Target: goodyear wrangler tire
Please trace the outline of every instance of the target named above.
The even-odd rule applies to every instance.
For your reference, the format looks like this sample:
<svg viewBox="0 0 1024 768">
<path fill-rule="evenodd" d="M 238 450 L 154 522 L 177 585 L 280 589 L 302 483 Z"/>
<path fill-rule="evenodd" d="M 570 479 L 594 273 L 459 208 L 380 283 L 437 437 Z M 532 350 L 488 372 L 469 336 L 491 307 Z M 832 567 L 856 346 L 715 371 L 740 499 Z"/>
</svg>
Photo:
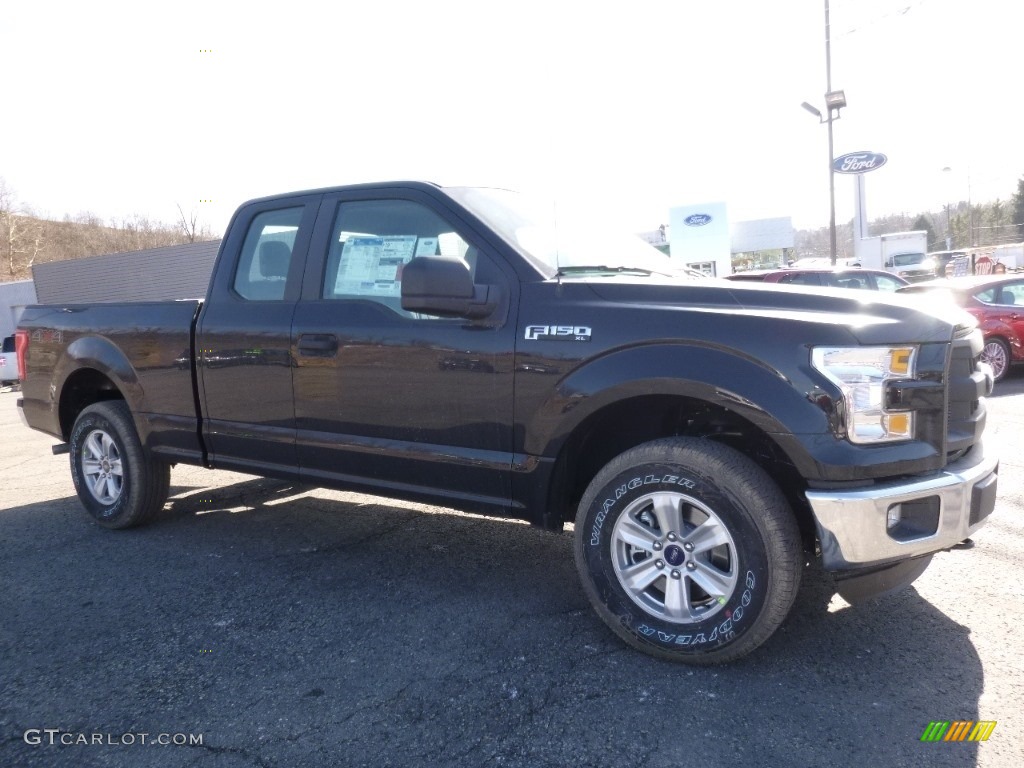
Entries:
<svg viewBox="0 0 1024 768">
<path fill-rule="evenodd" d="M 623 453 L 603 468 L 589 485 L 580 503 L 575 526 L 575 561 L 588 598 L 602 619 L 627 643 L 651 655 L 692 664 L 724 663 L 746 655 L 766 641 L 787 616 L 798 590 L 803 561 L 800 536 L 793 513 L 777 486 L 759 466 L 729 447 L 703 439 L 673 437 L 644 444 Z"/>
<path fill-rule="evenodd" d="M 163 507 L 169 492 L 170 466 L 149 456 L 142 447 L 126 404 L 120 400 L 99 402 L 85 408 L 75 422 L 70 439 L 70 464 L 75 487 L 82 504 L 97 523 L 106 528 L 119 529 L 140 525 L 150 521 Z"/>
</svg>

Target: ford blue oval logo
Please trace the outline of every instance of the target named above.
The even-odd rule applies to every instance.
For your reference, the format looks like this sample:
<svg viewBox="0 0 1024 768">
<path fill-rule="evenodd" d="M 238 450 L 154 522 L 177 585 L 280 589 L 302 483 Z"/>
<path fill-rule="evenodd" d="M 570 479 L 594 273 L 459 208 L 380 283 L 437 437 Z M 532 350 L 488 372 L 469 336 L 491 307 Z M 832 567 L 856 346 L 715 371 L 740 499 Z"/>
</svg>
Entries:
<svg viewBox="0 0 1024 768">
<path fill-rule="evenodd" d="M 838 173 L 849 174 L 860 174 L 881 168 L 887 161 L 887 156 L 881 153 L 867 152 L 852 152 L 834 159 L 832 166 L 834 171 Z"/>
<path fill-rule="evenodd" d="M 684 219 L 684 225 L 697 227 L 706 225 L 712 221 L 712 216 L 708 214 L 698 213 L 689 216 Z"/>
</svg>

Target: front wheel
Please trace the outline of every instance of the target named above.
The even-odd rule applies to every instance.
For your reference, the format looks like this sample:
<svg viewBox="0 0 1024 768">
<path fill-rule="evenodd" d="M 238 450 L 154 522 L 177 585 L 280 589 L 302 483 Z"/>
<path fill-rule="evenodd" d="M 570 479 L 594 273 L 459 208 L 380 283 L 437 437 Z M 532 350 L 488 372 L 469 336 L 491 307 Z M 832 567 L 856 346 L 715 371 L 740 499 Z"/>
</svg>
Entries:
<svg viewBox="0 0 1024 768">
<path fill-rule="evenodd" d="M 127 405 L 120 400 L 99 402 L 85 408 L 76 420 L 70 439 L 70 464 L 75 487 L 82 504 L 96 522 L 105 527 L 115 529 L 132 527 L 150 521 L 162 508 L 169 494 L 170 466 L 151 457 L 143 450 Z"/>
<path fill-rule="evenodd" d="M 801 541 L 796 521 L 781 491 L 761 468 L 730 447 L 703 439 L 673 437 L 644 444 L 623 453 L 602 469 L 586 489 L 575 522 L 575 561 L 588 598 L 602 619 L 628 644 L 655 656 L 696 664 L 722 663 L 744 656 L 765 642 L 787 616 L 797 593 L 803 563 Z"/>
</svg>

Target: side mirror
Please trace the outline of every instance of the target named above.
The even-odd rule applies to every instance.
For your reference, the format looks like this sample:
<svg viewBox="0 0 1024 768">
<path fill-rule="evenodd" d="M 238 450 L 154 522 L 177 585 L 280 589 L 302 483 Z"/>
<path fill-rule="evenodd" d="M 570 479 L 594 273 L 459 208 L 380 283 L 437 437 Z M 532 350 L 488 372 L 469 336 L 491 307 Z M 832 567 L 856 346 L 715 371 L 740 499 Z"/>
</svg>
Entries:
<svg viewBox="0 0 1024 768">
<path fill-rule="evenodd" d="M 886 268 L 892 268 L 894 265 L 894 260 L 891 258 L 886 260 L 885 264 Z"/>
<path fill-rule="evenodd" d="M 498 290 L 496 286 L 474 284 L 468 265 L 460 259 L 435 256 L 420 256 L 412 259 L 402 270 L 401 283 L 401 305 L 404 310 L 446 317 L 462 317 L 470 319 L 481 319 L 491 314 L 498 305 Z"/>
</svg>

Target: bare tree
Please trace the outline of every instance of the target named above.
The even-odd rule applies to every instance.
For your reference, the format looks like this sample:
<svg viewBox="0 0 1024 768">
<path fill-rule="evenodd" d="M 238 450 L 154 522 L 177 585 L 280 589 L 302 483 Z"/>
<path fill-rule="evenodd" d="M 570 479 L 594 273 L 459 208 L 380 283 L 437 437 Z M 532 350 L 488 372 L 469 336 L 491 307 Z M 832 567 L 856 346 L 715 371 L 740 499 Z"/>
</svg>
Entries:
<svg viewBox="0 0 1024 768">
<path fill-rule="evenodd" d="M 178 225 L 188 243 L 195 243 L 198 231 L 199 233 L 198 222 L 198 215 L 193 209 L 187 217 L 179 203 L 178 205 L 179 217 Z"/>
<path fill-rule="evenodd" d="M 26 275 L 43 249 L 43 238 L 42 229 L 38 220 L 32 217 L 30 210 L 18 202 L 16 195 L 13 189 L 7 185 L 6 180 L 0 177 L 0 242 L 9 277 Z"/>
</svg>

